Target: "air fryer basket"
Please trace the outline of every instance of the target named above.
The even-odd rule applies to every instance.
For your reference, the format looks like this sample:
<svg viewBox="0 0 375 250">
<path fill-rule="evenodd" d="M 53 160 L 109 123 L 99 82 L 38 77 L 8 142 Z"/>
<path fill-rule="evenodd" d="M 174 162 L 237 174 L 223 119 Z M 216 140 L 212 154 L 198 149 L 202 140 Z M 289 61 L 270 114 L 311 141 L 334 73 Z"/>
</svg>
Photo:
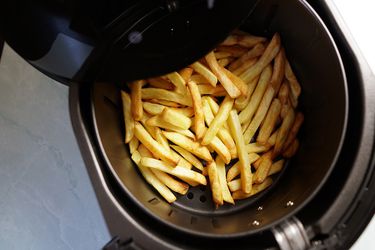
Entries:
<svg viewBox="0 0 375 250">
<path fill-rule="evenodd" d="M 174 204 L 167 204 L 143 179 L 132 162 L 127 147 L 123 142 L 124 134 L 119 87 L 113 84 L 103 83 L 95 83 L 92 90 L 93 120 L 98 145 L 107 166 L 122 189 L 120 195 L 127 196 L 127 201 L 136 206 L 140 213 L 149 216 L 149 223 L 160 223 L 168 227 L 193 235 L 213 237 L 237 237 L 252 234 L 267 229 L 294 214 L 310 200 L 323 184 L 334 166 L 338 154 L 340 150 L 347 120 L 347 90 L 343 66 L 335 44 L 324 25 L 314 11 L 303 1 L 296 0 L 284 2 L 273 0 L 262 0 L 241 28 L 253 34 L 270 37 L 275 32 L 279 32 L 289 60 L 302 86 L 302 95 L 300 101 L 300 107 L 305 115 L 305 123 L 299 134 L 301 145 L 297 154 L 288 164 L 285 170 L 269 190 L 251 199 L 238 202 L 235 207 L 227 205 L 217 210 L 212 205 L 209 190 L 201 187 L 191 188 L 188 196 L 180 196 Z M 292 206 L 285 205 L 290 201 L 294 202 Z"/>
</svg>

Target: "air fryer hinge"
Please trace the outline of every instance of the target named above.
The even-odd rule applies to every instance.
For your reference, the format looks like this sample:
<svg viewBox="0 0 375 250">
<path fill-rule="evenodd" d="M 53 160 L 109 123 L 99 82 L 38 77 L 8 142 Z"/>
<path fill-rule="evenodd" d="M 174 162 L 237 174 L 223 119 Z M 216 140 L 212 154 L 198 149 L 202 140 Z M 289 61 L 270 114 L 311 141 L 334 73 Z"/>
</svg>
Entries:
<svg viewBox="0 0 375 250">
<path fill-rule="evenodd" d="M 308 237 L 305 229 L 303 225 L 296 217 L 293 217 L 272 228 L 272 231 L 276 240 L 278 243 L 281 250 L 292 250 L 297 249 L 304 250 L 310 248 L 310 241 Z"/>
</svg>

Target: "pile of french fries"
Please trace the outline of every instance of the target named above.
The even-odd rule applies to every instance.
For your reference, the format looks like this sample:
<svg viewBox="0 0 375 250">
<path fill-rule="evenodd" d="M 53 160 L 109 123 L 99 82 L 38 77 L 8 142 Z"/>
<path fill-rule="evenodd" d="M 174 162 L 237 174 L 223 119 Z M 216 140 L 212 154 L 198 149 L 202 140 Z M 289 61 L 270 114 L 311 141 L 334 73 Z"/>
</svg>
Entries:
<svg viewBox="0 0 375 250">
<path fill-rule="evenodd" d="M 125 125 L 125 143 L 129 144 L 131 157 L 148 183 L 154 187 L 169 203 L 176 200 L 175 193 L 186 194 L 190 186 L 205 185 L 209 182 L 213 200 L 217 207 L 226 203 L 234 204 L 234 200 L 248 198 L 269 187 L 272 183 L 271 175 L 280 172 L 287 158 L 293 157 L 300 145 L 296 137 L 304 118 L 303 114 L 296 111 L 301 90 L 300 85 L 287 59 L 278 34 L 274 35 L 270 41 L 265 38 L 250 35 L 241 31 L 234 31 L 223 43 L 200 60 L 179 71 L 159 77 L 129 83 L 129 93 L 122 91 L 122 95 Z"/>
</svg>

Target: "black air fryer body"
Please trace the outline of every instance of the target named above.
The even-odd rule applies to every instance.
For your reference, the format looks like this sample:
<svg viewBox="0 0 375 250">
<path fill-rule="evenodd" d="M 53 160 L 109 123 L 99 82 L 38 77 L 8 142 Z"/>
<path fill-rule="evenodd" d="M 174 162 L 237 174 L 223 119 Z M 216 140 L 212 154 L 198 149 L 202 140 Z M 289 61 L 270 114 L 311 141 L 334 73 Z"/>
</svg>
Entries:
<svg viewBox="0 0 375 250">
<path fill-rule="evenodd" d="M 109 26 L 107 20 L 97 17 L 98 23 L 88 23 L 78 19 L 73 22 L 65 22 L 62 17 L 77 7 L 73 0 L 63 14 L 49 11 L 42 13 L 33 11 L 37 5 L 31 5 L 27 16 L 55 28 L 59 25 L 68 25 L 63 37 L 55 35 L 59 44 L 54 43 L 55 49 L 47 46 L 48 40 L 37 40 L 26 46 L 21 37 L 33 32 L 34 26 L 23 34 L 15 34 L 3 25 L 2 31 L 12 47 L 32 64 L 54 78 L 71 84 L 70 93 L 70 108 L 73 125 L 89 174 L 109 229 L 114 238 L 105 249 L 172 249 L 176 248 L 233 249 L 347 249 L 353 244 L 373 216 L 375 207 L 375 155 L 374 148 L 375 136 L 375 78 L 346 29 L 336 9 L 330 1 L 309 1 L 313 8 L 319 15 L 331 35 L 339 53 L 337 73 L 344 66 L 345 75 L 333 74 L 335 82 L 326 87 L 327 92 L 317 96 L 317 88 L 325 89 L 318 81 L 315 85 L 301 81 L 303 90 L 302 108 L 312 115 L 320 109 L 327 108 L 323 113 L 333 108 L 331 122 L 324 127 L 315 129 L 322 121 L 307 121 L 300 138 L 315 137 L 322 146 L 335 144 L 336 152 L 319 151 L 313 142 L 301 139 L 302 152 L 291 162 L 273 188 L 251 204 L 245 204 L 237 210 L 204 212 L 205 205 L 198 202 L 194 205 L 181 202 L 171 206 L 166 203 L 145 184 L 132 166 L 122 139 L 122 127 L 118 94 L 121 83 L 92 83 L 96 79 L 117 80 L 127 75 L 129 80 L 175 69 L 188 64 L 200 57 L 222 39 L 248 14 L 254 28 L 249 31 L 268 36 L 274 32 L 275 23 L 270 22 L 276 16 L 290 22 L 296 18 L 309 27 L 314 27 L 303 15 L 299 16 L 300 8 L 308 6 L 302 1 L 295 0 L 287 2 L 273 0 L 238 2 L 243 12 L 238 18 L 229 18 L 227 25 L 212 31 L 215 37 L 206 41 L 197 51 L 193 44 L 185 48 L 191 55 L 185 54 L 184 60 L 178 60 L 179 50 L 175 44 L 170 54 L 163 50 L 159 56 L 169 54 L 165 62 L 171 59 L 169 67 L 147 67 L 141 62 L 155 62 L 161 58 L 137 57 L 144 50 L 135 48 L 118 54 L 121 37 L 133 40 L 132 45 L 137 46 L 137 34 L 122 36 L 113 37 L 104 32 L 104 40 L 95 40 L 95 33 L 82 33 L 82 25 L 88 25 L 98 32 L 127 27 L 139 17 L 135 14 L 131 19 L 127 12 Z M 168 16 L 184 8 L 189 9 L 185 1 L 181 1 L 181 6 L 175 6 L 172 1 L 156 1 L 150 5 L 149 1 L 141 1 L 133 10 L 140 15 L 153 12 Z M 290 39 L 312 37 L 311 43 L 296 45 L 286 49 L 287 54 L 302 48 L 309 52 L 329 38 L 320 35 L 319 27 L 303 32 L 288 34 Z M 298 180 L 298 174 L 304 175 L 302 156 L 307 154 L 302 151 L 314 151 L 316 157 L 305 165 L 316 164 L 316 171 L 311 174 L 311 179 Z M 73 71 L 70 64 L 57 64 L 56 57 L 68 48 L 85 54 L 76 54 L 76 67 Z M 222 216 L 236 216 L 246 228 L 237 234 L 222 233 L 226 231 L 239 231 L 232 223 L 223 223 Z M 305 190 L 287 189 L 283 182 L 297 183 L 306 182 Z M 133 67 L 121 72 L 123 57 L 135 59 Z M 99 1 L 94 1 L 82 19 L 96 14 Z M 294 14 L 286 12 L 280 17 L 276 12 L 289 3 Z M 310 63 L 315 65 L 327 59 L 318 53 Z M 269 208 L 267 200 L 280 201 L 280 207 Z M 103 12 L 113 10 L 112 16 L 117 16 L 116 7 L 109 4 Z M 292 66 L 297 69 L 304 63 L 290 58 Z M 139 192 L 131 191 L 132 181 L 139 183 Z M 40 58 L 39 51 L 49 51 L 50 56 Z M 235 9 L 235 3 L 230 0 L 230 7 L 228 14 Z M 85 46 L 78 48 L 77 42 L 70 43 L 65 39 L 77 41 Z M 3 24 L 10 21 L 9 17 L 1 17 Z M 160 27 L 170 27 L 160 19 Z M 284 189 L 284 196 L 273 195 Z M 194 229 L 203 225 L 200 234 Z M 279 219 L 268 220 L 278 215 L 282 215 Z M 331 129 L 332 133 L 319 137 Z M 208 22 L 205 30 L 213 26 Z M 331 79 L 322 74 L 321 79 Z M 285 33 L 291 27 L 283 27 Z M 328 101 L 324 99 L 325 95 L 331 97 Z M 188 224 L 182 231 L 182 224 Z M 200 5 L 203 1 L 193 1 Z M 194 194 L 205 191 L 196 190 Z M 125 3 L 134 4 L 131 0 Z M 324 164 L 330 161 L 334 164 Z"/>
</svg>

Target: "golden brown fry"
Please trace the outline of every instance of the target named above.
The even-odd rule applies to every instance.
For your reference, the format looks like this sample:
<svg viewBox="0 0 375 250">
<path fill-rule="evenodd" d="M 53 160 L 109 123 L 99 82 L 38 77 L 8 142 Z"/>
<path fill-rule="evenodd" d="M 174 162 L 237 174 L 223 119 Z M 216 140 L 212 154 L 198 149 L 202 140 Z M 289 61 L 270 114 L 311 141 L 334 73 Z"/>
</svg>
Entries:
<svg viewBox="0 0 375 250">
<path fill-rule="evenodd" d="M 240 91 L 229 78 L 226 74 L 223 67 L 222 67 L 218 64 L 214 54 L 212 51 L 205 56 L 205 58 L 210 68 L 219 80 L 222 85 L 225 89 L 230 97 L 234 98 L 238 97 L 241 93 Z"/>
<path fill-rule="evenodd" d="M 282 105 L 284 105 L 288 103 L 289 89 L 289 88 L 286 82 L 283 82 L 279 89 L 278 95 L 278 99 L 279 99 Z"/>
<path fill-rule="evenodd" d="M 246 108 L 257 85 L 260 77 L 258 76 L 257 75 L 248 85 L 248 94 L 245 96 L 241 96 L 235 100 L 235 107 L 239 112 Z"/>
<path fill-rule="evenodd" d="M 244 35 L 231 35 L 220 45 L 229 46 L 237 44 L 241 46 L 249 48 L 253 47 L 258 44 L 266 41 L 266 38 L 262 37 L 255 36 L 248 34 Z"/>
<path fill-rule="evenodd" d="M 160 104 L 148 102 L 143 102 L 143 109 L 148 113 L 152 115 L 157 115 L 161 114 L 165 107 L 165 106 Z"/>
<path fill-rule="evenodd" d="M 137 149 L 139 145 L 139 140 L 135 137 L 134 137 L 130 140 L 129 144 L 129 148 L 130 154 L 133 154 Z"/>
<path fill-rule="evenodd" d="M 234 58 L 225 58 L 218 60 L 218 64 L 222 67 L 225 68 L 228 64 L 234 60 Z"/>
<path fill-rule="evenodd" d="M 276 162 L 272 164 L 271 168 L 268 174 L 268 176 L 275 174 L 281 171 L 284 165 L 285 161 L 284 159 L 281 159 Z"/>
<path fill-rule="evenodd" d="M 190 78 L 190 81 L 193 81 L 197 83 L 195 84 L 211 84 L 209 85 L 213 86 L 206 78 L 199 74 L 194 74 L 196 75 L 192 75 Z"/>
<path fill-rule="evenodd" d="M 169 140 L 188 151 L 202 159 L 206 161 L 212 161 L 212 158 L 210 153 L 208 149 L 197 142 L 193 141 L 187 137 L 178 133 L 174 132 L 169 132 L 163 131 L 163 133 L 167 138 Z"/>
<path fill-rule="evenodd" d="M 175 145 L 171 145 L 172 148 L 176 151 L 185 159 L 189 162 L 195 167 L 200 170 L 203 171 L 204 168 L 203 165 L 200 160 L 193 155 L 193 154 L 179 146 Z"/>
<path fill-rule="evenodd" d="M 280 129 L 275 130 L 269 138 L 268 141 L 268 145 L 273 146 L 274 146 L 276 142 L 276 138 L 279 130 Z"/>
<path fill-rule="evenodd" d="M 264 157 L 261 162 L 254 175 L 254 183 L 258 183 L 257 184 L 261 183 L 265 180 L 268 175 L 269 172 L 272 165 L 272 159 L 271 161 L 270 157 Z"/>
<path fill-rule="evenodd" d="M 162 133 L 161 129 L 157 127 L 156 128 L 156 141 L 162 145 L 167 151 L 170 151 L 170 147 L 168 141 Z"/>
<path fill-rule="evenodd" d="M 186 86 L 185 88 L 186 83 L 185 81 L 178 72 L 173 72 L 168 74 L 167 73 L 167 78 L 171 81 L 174 86 L 175 84 L 176 90 L 176 92 L 184 94 L 186 93 Z"/>
<path fill-rule="evenodd" d="M 202 145 L 206 145 L 209 144 L 216 135 L 228 118 L 230 110 L 232 109 L 233 103 L 233 99 L 228 96 L 226 96 L 220 107 L 218 112 L 211 124 L 207 130 L 202 140 Z"/>
<path fill-rule="evenodd" d="M 257 63 L 240 75 L 240 76 L 245 82 L 249 82 L 250 80 L 254 78 L 261 73 L 264 68 L 273 60 L 278 53 L 281 47 L 280 37 L 278 33 L 276 33 L 273 37 L 271 41 L 268 45 L 266 49 L 263 54 L 257 62 Z"/>
<path fill-rule="evenodd" d="M 240 164 L 241 179 L 242 183 L 242 188 L 243 192 L 247 193 L 251 193 L 252 183 L 252 175 L 251 168 L 248 155 L 246 151 L 244 138 L 242 134 L 242 131 L 238 116 L 236 111 L 232 110 L 229 115 L 228 123 L 233 137 L 236 143 L 237 151 Z"/>
<path fill-rule="evenodd" d="M 294 108 L 289 108 L 289 109 L 285 117 L 282 122 L 281 127 L 280 125 L 279 131 L 277 135 L 273 154 L 274 154 L 274 158 L 281 153 L 285 142 L 287 138 L 288 134 L 290 130 L 293 125 L 295 118 L 295 113 L 293 109 Z"/>
<path fill-rule="evenodd" d="M 142 118 L 143 113 L 142 98 L 142 94 L 141 92 L 143 84 L 144 86 L 145 81 L 143 80 L 137 80 L 130 84 L 131 92 L 131 108 L 133 117 L 135 121 L 140 121 Z"/>
<path fill-rule="evenodd" d="M 268 143 L 268 140 L 274 130 L 278 118 L 281 110 L 281 104 L 279 100 L 278 99 L 274 99 L 267 113 L 267 115 L 263 123 L 260 128 L 259 133 L 257 137 L 257 142 L 264 145 Z"/>
<path fill-rule="evenodd" d="M 156 128 L 153 126 L 149 126 L 147 123 L 148 119 L 150 119 L 150 116 L 146 113 L 144 113 L 142 118 L 140 122 L 141 122 L 141 123 L 147 131 L 152 137 L 152 138 L 156 140 Z"/>
<path fill-rule="evenodd" d="M 284 77 L 285 69 L 285 53 L 283 48 L 281 48 L 279 52 L 275 58 L 274 63 L 273 71 L 270 83 L 270 85 L 274 88 L 275 92 L 275 96 L 276 96 L 279 90 Z"/>
<path fill-rule="evenodd" d="M 284 144 L 284 149 L 286 149 L 293 141 L 296 137 L 301 126 L 304 120 L 304 115 L 300 112 L 299 111 L 296 115 L 292 128 L 291 128 L 287 138 Z"/>
<path fill-rule="evenodd" d="M 221 46 L 217 47 L 217 52 L 229 52 L 234 57 L 239 57 L 245 53 L 246 53 L 248 49 L 240 46 L 234 45 L 232 46 Z"/>
<path fill-rule="evenodd" d="M 232 56 L 233 55 L 229 52 L 215 52 L 215 56 L 218 60 L 221 59 L 227 58 Z"/>
<path fill-rule="evenodd" d="M 177 108 L 181 107 L 181 104 L 175 102 L 159 99 L 152 99 L 148 101 L 155 104 L 159 104 L 162 105 L 166 107 Z"/>
<path fill-rule="evenodd" d="M 253 136 L 254 136 L 260 125 L 264 119 L 271 104 L 273 98 L 274 92 L 273 87 L 269 86 L 266 91 L 260 103 L 257 111 L 254 117 L 248 127 L 244 133 L 244 139 L 246 144 L 250 143 L 251 140 Z"/>
<path fill-rule="evenodd" d="M 296 153 L 298 149 L 299 145 L 299 141 L 296 137 L 293 142 L 283 151 L 282 156 L 286 158 L 290 158 L 294 156 Z"/>
<path fill-rule="evenodd" d="M 192 106 L 192 102 L 190 97 L 189 96 L 174 92 L 163 89 L 153 88 L 143 88 L 141 92 L 142 94 L 142 98 L 145 99 L 157 99 L 169 101 L 178 103 L 187 106 Z"/>
<path fill-rule="evenodd" d="M 265 152 L 269 150 L 271 146 L 268 144 L 264 145 L 257 143 L 251 143 L 246 145 L 246 149 L 247 153 L 260 153 Z"/>
<path fill-rule="evenodd" d="M 224 96 L 227 94 L 226 90 L 220 85 L 216 85 L 218 86 L 214 87 L 208 84 L 199 84 L 201 85 L 197 85 L 200 93 L 202 95 L 220 96 Z"/>
<path fill-rule="evenodd" d="M 156 156 L 161 159 L 166 161 L 167 162 L 175 165 L 178 163 L 178 159 L 177 159 L 171 155 L 171 153 L 166 150 L 164 150 L 166 149 L 151 137 L 151 136 L 144 128 L 140 123 L 136 122 L 135 125 L 135 135 L 140 142 L 149 150 Z"/>
<path fill-rule="evenodd" d="M 150 118 L 146 121 L 146 125 L 150 127 L 158 127 L 177 132 L 186 136 L 190 138 L 195 139 L 195 137 L 193 133 L 189 130 L 180 129 L 180 128 L 174 125 L 167 122 L 159 115 L 158 116 L 154 116 Z"/>
<path fill-rule="evenodd" d="M 223 69 L 223 70 L 228 77 L 239 90 L 240 90 L 241 94 L 241 95 L 246 96 L 249 94 L 249 89 L 247 84 L 240 78 L 235 75 L 230 71 L 224 68 Z"/>
<path fill-rule="evenodd" d="M 245 193 L 241 190 L 239 190 L 233 193 L 232 196 L 234 200 L 243 199 L 249 198 L 250 197 L 264 190 L 269 187 L 272 183 L 272 178 L 266 178 L 264 182 L 260 184 L 254 185 L 252 190 L 251 193 Z"/>
<path fill-rule="evenodd" d="M 216 205 L 219 206 L 223 204 L 223 196 L 221 188 L 220 182 L 216 165 L 215 161 L 212 161 L 208 163 L 207 167 L 210 184 L 211 188 L 212 194 L 213 199 Z"/>
<path fill-rule="evenodd" d="M 191 66 L 194 70 L 205 78 L 208 82 L 210 84 L 215 87 L 217 83 L 217 79 L 218 80 L 214 73 L 213 73 L 205 66 L 199 62 L 196 62 L 191 65 Z"/>
<path fill-rule="evenodd" d="M 151 78 L 147 80 L 150 86 L 157 88 L 165 89 L 168 90 L 172 90 L 174 89 L 174 85 L 170 82 L 169 81 L 164 79 L 160 77 L 155 77 L 157 78 Z"/>
<path fill-rule="evenodd" d="M 240 57 L 236 60 L 231 63 L 228 68 L 232 72 L 237 69 L 247 61 L 248 61 L 251 59 L 253 59 L 263 54 L 265 48 L 263 44 L 259 43 L 250 50 L 245 53 Z M 255 64 L 255 61 L 254 62 Z"/>
<path fill-rule="evenodd" d="M 216 157 L 216 166 L 218 174 L 220 184 L 222 193 L 223 200 L 229 203 L 234 204 L 234 201 L 228 188 L 227 182 L 226 179 L 226 173 L 225 164 L 223 160 L 219 157 Z"/>
<path fill-rule="evenodd" d="M 240 163 L 239 161 L 235 164 L 228 170 L 227 175 L 227 180 L 228 182 L 232 180 L 237 176 L 239 175 L 241 170 L 240 169 Z M 248 153 L 249 163 L 250 164 L 251 164 L 258 160 L 261 157 L 258 154 L 254 153 L 250 153 L 249 155 Z"/>
<path fill-rule="evenodd" d="M 176 198 L 174 194 L 158 179 L 156 177 L 150 170 L 142 165 L 140 161 L 141 161 L 141 157 L 138 151 L 135 151 L 132 155 L 132 160 L 135 162 L 139 169 L 141 173 L 148 183 L 154 187 L 159 193 L 162 196 L 170 203 L 171 203 L 176 200 Z"/>
<path fill-rule="evenodd" d="M 124 119 L 125 125 L 125 143 L 129 143 L 132 139 L 134 135 L 134 121 L 133 117 L 131 113 L 131 100 L 130 95 L 123 91 L 121 91 L 122 102 L 123 106 Z"/>
<path fill-rule="evenodd" d="M 301 87 L 294 73 L 288 60 L 286 58 L 285 67 L 285 76 L 288 81 L 289 86 L 291 91 L 290 96 L 292 103 L 294 108 L 296 108 L 298 103 L 298 97 L 300 96 L 301 92 Z"/>
<path fill-rule="evenodd" d="M 244 124 L 250 121 L 258 108 L 258 107 L 269 84 L 269 79 L 270 81 L 272 71 L 272 67 L 270 65 L 265 68 L 261 74 L 258 85 L 254 91 L 253 95 L 251 97 L 250 101 L 247 106 L 243 109 L 239 115 L 240 123 Z"/>
<path fill-rule="evenodd" d="M 186 84 L 189 81 L 191 76 L 193 72 L 193 69 L 189 67 L 187 67 L 179 71 L 179 73 L 184 80 Z"/>
<path fill-rule="evenodd" d="M 184 115 L 174 110 L 169 108 L 165 108 L 161 114 L 161 119 L 165 119 L 163 120 L 181 129 L 186 130 L 190 128 L 191 124 L 191 119 Z"/>
<path fill-rule="evenodd" d="M 247 60 L 241 65 L 233 71 L 233 74 L 237 75 L 235 76 L 239 76 L 243 73 L 248 69 L 250 68 L 257 63 L 258 59 L 256 58 L 252 58 Z"/>
<path fill-rule="evenodd" d="M 228 149 L 220 139 L 216 136 L 214 136 L 214 137 L 211 141 L 209 145 L 223 160 L 226 164 L 230 164 L 229 163 L 231 159 L 231 155 Z"/>
<path fill-rule="evenodd" d="M 202 138 L 205 130 L 204 120 L 204 116 L 202 108 L 202 102 L 200 93 L 198 87 L 195 82 L 191 81 L 189 83 L 188 81 L 188 86 L 193 102 L 194 114 L 195 112 L 194 121 L 194 127 L 195 133 L 198 139 Z"/>
</svg>

